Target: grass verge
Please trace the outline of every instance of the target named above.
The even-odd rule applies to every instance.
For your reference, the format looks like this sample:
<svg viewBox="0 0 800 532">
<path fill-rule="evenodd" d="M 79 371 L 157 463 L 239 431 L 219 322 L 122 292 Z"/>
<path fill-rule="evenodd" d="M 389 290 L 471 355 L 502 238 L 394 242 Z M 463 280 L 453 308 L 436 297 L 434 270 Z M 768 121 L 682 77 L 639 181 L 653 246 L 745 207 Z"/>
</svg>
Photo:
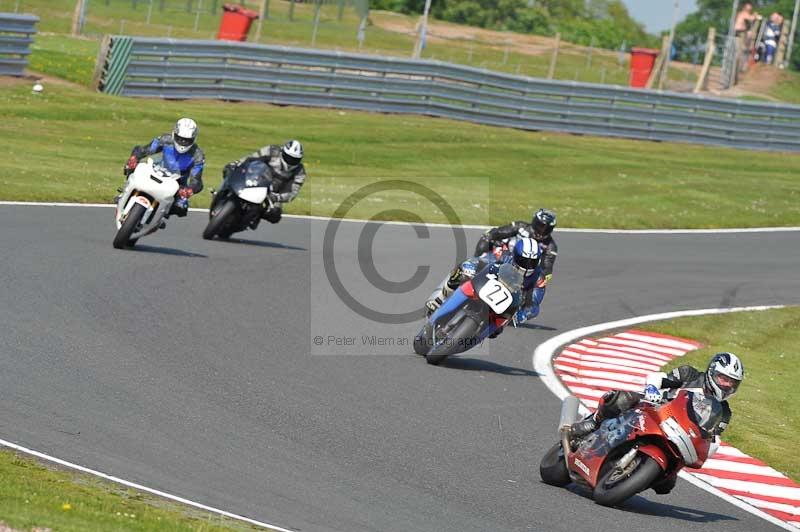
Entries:
<svg viewBox="0 0 800 532">
<path fill-rule="evenodd" d="M 0 450 L 0 522 L 15 528 L 27 530 L 36 527 L 68 532 L 119 530 L 134 531 L 197 531 L 208 532 L 238 530 L 256 530 L 246 524 L 122 487 L 81 473 L 51 468 L 9 450 Z"/>
<path fill-rule="evenodd" d="M 499 223 L 526 218 L 540 205 L 556 209 L 564 227 L 651 228 L 702 228 L 800 225 L 800 156 L 708 147 L 519 131 L 425 117 L 202 101 L 169 101 L 112 97 L 58 82 L 47 83 L 43 95 L 33 95 L 28 81 L 10 81 L 0 88 L 0 136 L 10 157 L 0 158 L 0 200 L 109 202 L 122 182 L 121 166 L 132 148 L 169 129 L 178 116 L 192 116 L 201 124 L 200 142 L 207 154 L 206 184 L 216 186 L 223 165 L 262 145 L 295 137 L 305 141 L 310 182 L 288 211 L 297 214 L 331 215 L 345 192 L 377 178 L 400 178 L 432 183 L 448 178 L 440 192 L 453 204 L 456 198 L 489 206 L 478 216 L 455 205 L 465 223 Z M 193 200 L 193 206 L 208 206 L 209 194 L 205 191 Z M 445 222 L 445 217 L 432 211 L 426 221 Z M 358 204 L 347 216 L 361 217 Z"/>
<path fill-rule="evenodd" d="M 671 363 L 670 368 L 687 363 L 699 369 L 706 367 L 711 356 L 719 351 L 731 351 L 740 356 L 746 368 L 746 375 L 738 393 L 731 400 L 733 415 L 731 425 L 722 438 L 744 452 L 760 459 L 796 481 L 800 481 L 800 464 L 789 450 L 793 448 L 800 433 L 800 416 L 797 411 L 800 395 L 797 385 L 800 375 L 797 363 L 797 347 L 800 343 L 800 306 L 782 309 L 684 318 L 648 325 L 643 329 L 697 340 L 708 346 Z"/>
</svg>

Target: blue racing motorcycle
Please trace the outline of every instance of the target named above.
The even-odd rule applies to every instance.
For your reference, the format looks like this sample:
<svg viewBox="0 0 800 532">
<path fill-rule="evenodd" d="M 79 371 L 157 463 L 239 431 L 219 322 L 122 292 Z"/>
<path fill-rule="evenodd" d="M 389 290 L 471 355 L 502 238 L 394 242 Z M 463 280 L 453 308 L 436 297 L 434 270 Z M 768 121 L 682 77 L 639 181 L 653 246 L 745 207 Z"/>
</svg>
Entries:
<svg viewBox="0 0 800 532">
<path fill-rule="evenodd" d="M 471 279 L 461 284 L 427 320 L 422 329 L 414 340 L 414 349 L 417 354 L 424 356 L 429 364 L 437 365 L 444 361 L 448 356 L 464 352 L 474 347 L 501 329 L 512 320 L 522 301 L 523 274 L 510 263 L 488 265 L 481 270 Z"/>
</svg>

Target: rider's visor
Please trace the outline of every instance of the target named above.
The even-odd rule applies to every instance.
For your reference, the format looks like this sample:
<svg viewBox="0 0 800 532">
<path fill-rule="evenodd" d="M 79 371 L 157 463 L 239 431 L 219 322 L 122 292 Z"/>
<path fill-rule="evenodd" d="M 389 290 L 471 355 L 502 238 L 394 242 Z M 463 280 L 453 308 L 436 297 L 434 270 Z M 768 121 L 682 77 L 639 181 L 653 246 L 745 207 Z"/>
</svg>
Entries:
<svg viewBox="0 0 800 532">
<path fill-rule="evenodd" d="M 715 382 L 719 388 L 725 392 L 731 393 L 735 391 L 738 387 L 740 381 L 739 381 L 721 373 L 718 373 L 713 376 Z"/>
<path fill-rule="evenodd" d="M 289 167 L 293 167 L 299 165 L 301 161 L 301 158 L 294 157 L 284 152 L 283 151 L 282 156 L 282 157 L 285 162 Z"/>
<path fill-rule="evenodd" d="M 189 138 L 183 137 L 176 135 L 174 135 L 174 139 L 175 143 L 183 147 L 188 147 L 192 146 L 194 142 L 194 138 Z"/>
<path fill-rule="evenodd" d="M 552 233 L 553 227 L 537 219 L 536 219 L 534 223 L 533 228 L 534 235 L 537 239 L 541 239 L 546 237 Z"/>
</svg>

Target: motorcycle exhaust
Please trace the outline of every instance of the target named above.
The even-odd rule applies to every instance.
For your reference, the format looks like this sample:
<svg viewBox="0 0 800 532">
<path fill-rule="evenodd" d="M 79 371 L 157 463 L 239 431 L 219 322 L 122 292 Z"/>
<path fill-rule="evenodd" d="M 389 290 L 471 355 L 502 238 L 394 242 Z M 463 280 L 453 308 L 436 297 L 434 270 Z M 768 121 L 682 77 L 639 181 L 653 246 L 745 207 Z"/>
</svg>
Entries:
<svg viewBox="0 0 800 532">
<path fill-rule="evenodd" d="M 563 399 L 559 424 L 559 435 L 562 431 L 562 429 L 568 427 L 577 421 L 579 416 L 578 411 L 580 402 L 574 395 L 570 395 Z"/>
</svg>

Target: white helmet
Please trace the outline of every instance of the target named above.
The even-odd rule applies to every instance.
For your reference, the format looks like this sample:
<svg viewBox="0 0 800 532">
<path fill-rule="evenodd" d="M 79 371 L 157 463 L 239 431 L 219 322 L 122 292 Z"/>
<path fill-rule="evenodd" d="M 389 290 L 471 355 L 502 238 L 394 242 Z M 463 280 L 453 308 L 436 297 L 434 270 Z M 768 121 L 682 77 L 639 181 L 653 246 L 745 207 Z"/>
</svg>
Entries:
<svg viewBox="0 0 800 532">
<path fill-rule="evenodd" d="M 735 354 L 728 352 L 723 352 L 715 355 L 712 358 L 707 369 L 705 377 L 705 387 L 706 391 L 711 393 L 717 400 L 722 401 L 728 399 L 737 391 L 740 384 L 744 377 L 744 368 L 742 362 Z"/>
<path fill-rule="evenodd" d="M 198 132 L 198 127 L 195 121 L 189 118 L 181 118 L 176 123 L 172 135 L 174 146 L 177 152 L 182 154 L 187 152 L 194 146 Z"/>
<path fill-rule="evenodd" d="M 301 143 L 297 140 L 289 140 L 282 148 L 281 154 L 282 160 L 287 169 L 292 169 L 300 164 L 303 156 L 303 148 Z"/>
</svg>

